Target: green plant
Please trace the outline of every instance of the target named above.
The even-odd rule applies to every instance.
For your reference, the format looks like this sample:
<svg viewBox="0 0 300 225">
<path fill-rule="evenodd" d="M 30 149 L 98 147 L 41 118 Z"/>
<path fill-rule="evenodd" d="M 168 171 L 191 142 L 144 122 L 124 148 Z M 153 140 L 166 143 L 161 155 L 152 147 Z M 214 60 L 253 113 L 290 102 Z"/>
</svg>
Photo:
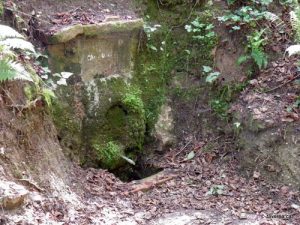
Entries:
<svg viewBox="0 0 300 225">
<path fill-rule="evenodd" d="M 291 24 L 293 29 L 295 33 L 295 38 L 297 42 L 300 42 L 300 7 L 298 3 L 296 3 L 294 9 L 294 11 L 291 11 L 290 14 Z"/>
<path fill-rule="evenodd" d="M 229 120 L 228 113 L 229 106 L 231 102 L 236 96 L 239 93 L 246 87 L 246 83 L 237 83 L 239 84 L 226 85 L 221 88 L 216 95 L 215 98 L 210 101 L 210 105 L 213 111 L 223 120 Z"/>
<path fill-rule="evenodd" d="M 122 156 L 122 151 L 121 147 L 112 141 L 110 141 L 103 147 L 99 146 L 98 144 L 94 144 L 93 147 L 97 150 L 99 158 L 104 167 L 111 169 L 112 165 L 115 165 L 117 161 L 119 161 L 121 154 Z"/>
<path fill-rule="evenodd" d="M 193 33 L 193 35 L 192 37 L 196 40 L 205 40 L 203 39 L 214 41 L 214 39 L 216 36 L 215 32 L 213 31 L 214 25 L 211 23 L 207 24 L 202 22 L 201 21 L 199 17 L 197 17 L 189 24 L 185 25 L 186 32 Z"/>
<path fill-rule="evenodd" d="M 229 103 L 223 99 L 215 99 L 211 101 L 210 100 L 210 105 L 212 109 L 221 119 L 226 120 L 228 119 L 228 115 Z"/>
<path fill-rule="evenodd" d="M 242 26 L 245 26 L 256 27 L 258 22 L 265 19 L 271 19 L 269 16 L 273 14 L 266 10 L 266 6 L 267 6 L 274 1 L 270 0 L 257 0 L 243 1 L 243 2 L 235 0 L 229 0 L 226 2 L 230 5 L 232 5 L 238 3 L 242 4 L 242 6 L 241 6 L 236 9 L 232 11 L 227 12 L 226 15 L 218 17 L 218 21 L 226 23 L 229 27 L 230 25 L 232 30 L 240 30 Z"/>
<path fill-rule="evenodd" d="M 239 122 L 235 122 L 234 121 L 233 126 L 234 135 L 237 136 L 239 135 L 242 129 L 241 123 Z"/>
<path fill-rule="evenodd" d="M 0 82 L 13 79 L 17 72 L 16 71 L 13 67 L 12 68 L 11 62 L 10 62 L 6 60 L 1 59 L 0 62 Z"/>
<path fill-rule="evenodd" d="M 266 39 L 264 37 L 264 30 L 260 30 L 262 31 L 256 31 L 251 34 L 252 35 L 247 36 L 248 43 L 247 45 L 246 52 L 248 53 L 247 55 L 243 55 L 239 58 L 237 63 L 240 65 L 250 59 L 252 59 L 258 67 L 259 69 L 263 69 L 266 68 L 268 63 L 267 56 L 264 51 L 264 47 L 267 43 Z"/>
<path fill-rule="evenodd" d="M 138 89 L 130 87 L 133 88 L 128 92 L 125 95 L 122 100 L 122 102 L 128 109 L 129 110 L 135 113 L 139 113 L 143 115 L 145 114 L 144 105 L 144 104 L 140 96 L 141 96 L 141 91 Z"/>
<path fill-rule="evenodd" d="M 152 25 L 149 23 L 145 23 L 144 26 L 144 30 L 147 36 L 148 41 L 147 44 L 148 49 L 155 51 L 158 51 L 158 49 L 162 49 L 162 47 L 160 48 L 157 47 L 153 44 L 151 44 L 152 37 L 154 32 L 158 31 L 159 28 L 161 28 L 161 25 L 158 24 Z"/>
<path fill-rule="evenodd" d="M 2 16 L 4 11 L 3 0 L 0 0 L 0 16 Z"/>
<path fill-rule="evenodd" d="M 210 189 L 206 194 L 207 195 L 212 195 L 216 196 L 224 194 L 225 188 L 225 186 L 223 185 L 213 185 Z"/>
<path fill-rule="evenodd" d="M 216 71 L 212 71 L 214 70 L 210 67 L 208 66 L 203 66 L 203 71 L 206 75 L 207 73 L 206 82 L 208 83 L 212 83 L 221 75 L 220 72 Z"/>
</svg>

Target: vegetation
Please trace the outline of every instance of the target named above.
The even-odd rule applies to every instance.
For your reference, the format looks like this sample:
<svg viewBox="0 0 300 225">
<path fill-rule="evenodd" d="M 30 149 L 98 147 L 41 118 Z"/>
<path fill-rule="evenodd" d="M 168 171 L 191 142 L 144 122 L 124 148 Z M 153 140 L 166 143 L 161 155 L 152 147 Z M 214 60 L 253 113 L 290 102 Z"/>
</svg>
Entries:
<svg viewBox="0 0 300 225">
<path fill-rule="evenodd" d="M 260 69 L 264 69 L 266 68 L 268 63 L 266 54 L 264 51 L 264 47 L 267 43 L 267 39 L 264 38 L 264 30 L 260 30 L 262 31 L 254 31 L 251 35 L 247 36 L 248 43 L 246 49 L 247 55 L 243 55 L 239 58 L 238 63 L 239 65 L 245 62 L 250 59 L 252 59 L 258 67 Z"/>
<path fill-rule="evenodd" d="M 94 144 L 93 147 L 97 150 L 98 154 L 98 156 L 100 159 L 101 163 L 104 168 L 110 169 L 114 169 L 114 168 L 118 163 L 122 154 L 122 150 L 120 146 L 112 141 L 110 141 L 103 147 L 99 146 L 101 145 Z"/>
<path fill-rule="evenodd" d="M 139 89 L 135 89 L 131 87 L 130 86 L 127 92 L 126 91 L 124 98 L 123 96 L 122 102 L 126 108 L 128 110 L 134 113 L 137 113 L 143 115 L 145 114 L 144 108 L 144 104 L 140 96 L 141 95 L 141 91 Z"/>
<path fill-rule="evenodd" d="M 0 81 L 4 81 L 13 79 L 16 74 L 16 70 L 14 70 L 9 61 L 2 59 L 0 61 Z"/>
<path fill-rule="evenodd" d="M 3 0 L 0 0 L 0 17 L 3 15 L 4 11 L 3 4 Z"/>
</svg>

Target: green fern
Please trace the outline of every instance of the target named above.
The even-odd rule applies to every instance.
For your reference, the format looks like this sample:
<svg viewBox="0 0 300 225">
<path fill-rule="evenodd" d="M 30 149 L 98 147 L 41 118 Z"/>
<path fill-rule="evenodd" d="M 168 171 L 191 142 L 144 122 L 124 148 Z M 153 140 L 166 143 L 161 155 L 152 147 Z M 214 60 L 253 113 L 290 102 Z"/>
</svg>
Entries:
<svg viewBox="0 0 300 225">
<path fill-rule="evenodd" d="M 254 61 L 259 68 L 259 69 L 266 68 L 268 63 L 266 54 L 260 49 L 258 48 L 254 48 L 253 50 L 252 48 L 251 56 Z"/>
<path fill-rule="evenodd" d="M 292 27 L 295 33 L 295 38 L 297 42 L 300 42 L 300 18 L 299 20 L 300 16 L 300 8 L 298 4 L 295 8 L 295 11 L 291 11 L 290 14 L 290 18 Z"/>
<path fill-rule="evenodd" d="M 49 89 L 45 88 L 43 88 L 42 91 L 42 95 L 48 107 L 51 107 L 52 105 L 52 100 L 56 97 L 53 91 Z"/>
<path fill-rule="evenodd" d="M 0 60 L 0 82 L 13 79 L 16 74 L 16 73 L 15 69 L 11 66 L 9 61 L 4 60 Z"/>
</svg>

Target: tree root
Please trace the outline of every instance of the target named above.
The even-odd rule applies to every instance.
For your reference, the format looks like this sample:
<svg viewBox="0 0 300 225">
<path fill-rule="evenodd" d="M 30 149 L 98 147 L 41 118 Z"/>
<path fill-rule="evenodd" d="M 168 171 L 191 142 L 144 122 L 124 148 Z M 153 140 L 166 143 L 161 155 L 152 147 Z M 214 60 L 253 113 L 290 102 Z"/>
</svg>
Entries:
<svg viewBox="0 0 300 225">
<path fill-rule="evenodd" d="M 156 174 L 152 176 L 139 181 L 138 182 L 138 183 L 133 185 L 132 188 L 132 190 L 125 192 L 125 195 L 136 193 L 142 191 L 146 191 L 151 189 L 168 181 L 173 179 L 174 178 L 178 176 L 173 174 L 169 175 L 164 175 L 163 170 L 163 172 Z"/>
<path fill-rule="evenodd" d="M 44 189 L 40 187 L 36 184 L 27 179 L 19 179 L 17 180 L 23 183 L 25 183 L 25 185 L 30 186 L 39 191 L 40 192 L 44 192 L 45 190 Z"/>
</svg>

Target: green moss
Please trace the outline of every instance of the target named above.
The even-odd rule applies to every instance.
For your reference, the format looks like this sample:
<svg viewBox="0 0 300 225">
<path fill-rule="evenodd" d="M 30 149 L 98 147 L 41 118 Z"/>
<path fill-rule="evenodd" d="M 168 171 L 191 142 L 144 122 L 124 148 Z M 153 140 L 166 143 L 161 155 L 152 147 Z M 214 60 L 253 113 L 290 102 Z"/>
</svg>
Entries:
<svg viewBox="0 0 300 225">
<path fill-rule="evenodd" d="M 144 47 L 140 49 L 139 56 L 137 59 L 134 79 L 134 83 L 141 88 L 146 117 L 147 128 L 150 134 L 156 122 L 162 106 L 165 102 L 167 98 L 175 93 L 189 100 L 197 95 L 203 88 L 196 87 L 188 90 L 180 86 L 173 89 L 171 85 L 175 77 L 179 74 L 185 74 L 181 79 L 185 81 L 192 71 L 201 71 L 202 65 L 208 65 L 212 66 L 213 60 L 211 55 L 212 49 L 216 46 L 217 38 L 208 38 L 200 41 L 193 38 L 194 34 L 189 33 L 184 29 L 184 25 L 189 23 L 197 17 L 204 23 L 211 23 L 212 18 L 212 14 L 210 10 L 201 10 L 192 14 L 188 7 L 178 8 L 158 7 L 157 1 L 147 1 L 147 9 L 145 14 L 147 43 Z M 148 28 L 153 26 L 158 23 L 160 26 L 156 31 L 152 32 Z M 204 75 L 199 72 L 195 75 L 198 79 Z M 190 17 L 190 21 L 186 20 Z"/>
<path fill-rule="evenodd" d="M 3 1 L 4 0 L 0 0 L 0 16 L 2 16 L 4 12 Z"/>
<path fill-rule="evenodd" d="M 140 96 L 141 95 L 141 91 L 139 89 L 135 88 L 136 89 L 132 89 L 127 92 L 122 100 L 122 102 L 128 110 L 129 110 L 134 113 L 137 113 L 143 115 L 145 114 L 144 108 L 144 104 Z"/>
<path fill-rule="evenodd" d="M 145 135 L 145 112 L 140 89 L 136 86 L 130 85 L 121 77 L 117 77 L 109 79 L 104 79 L 100 77 L 95 79 L 95 83 L 87 88 L 88 90 L 84 95 L 85 100 L 84 103 L 87 109 L 87 116 L 83 123 L 83 129 L 84 141 L 86 144 L 86 148 L 92 150 L 89 154 L 90 160 L 96 160 L 98 165 L 102 166 L 102 160 L 97 152 L 99 152 L 99 145 L 102 149 L 106 144 L 111 142 L 118 143 L 119 146 L 123 146 L 124 150 L 137 153 L 136 152 L 142 149 Z M 117 159 L 109 167 L 116 167 L 124 161 L 120 158 Z"/>
<path fill-rule="evenodd" d="M 60 142 L 66 154 L 70 156 L 74 160 L 81 162 L 85 161 L 84 160 L 84 153 L 81 149 L 82 145 L 81 128 L 81 122 L 80 118 L 77 118 L 72 105 L 62 104 L 62 101 L 59 99 L 54 99 L 52 106 L 50 111 L 54 122 L 58 132 L 58 136 L 60 137 Z M 60 93 L 59 92 L 59 96 L 67 96 Z"/>
<path fill-rule="evenodd" d="M 93 144 L 94 149 L 96 149 L 97 153 L 97 155 L 103 167 L 109 169 L 115 169 L 120 162 L 121 161 L 121 157 L 120 157 L 123 153 L 122 147 L 114 142 L 113 141 L 109 141 L 106 145 L 102 146 L 98 144 Z"/>
</svg>

